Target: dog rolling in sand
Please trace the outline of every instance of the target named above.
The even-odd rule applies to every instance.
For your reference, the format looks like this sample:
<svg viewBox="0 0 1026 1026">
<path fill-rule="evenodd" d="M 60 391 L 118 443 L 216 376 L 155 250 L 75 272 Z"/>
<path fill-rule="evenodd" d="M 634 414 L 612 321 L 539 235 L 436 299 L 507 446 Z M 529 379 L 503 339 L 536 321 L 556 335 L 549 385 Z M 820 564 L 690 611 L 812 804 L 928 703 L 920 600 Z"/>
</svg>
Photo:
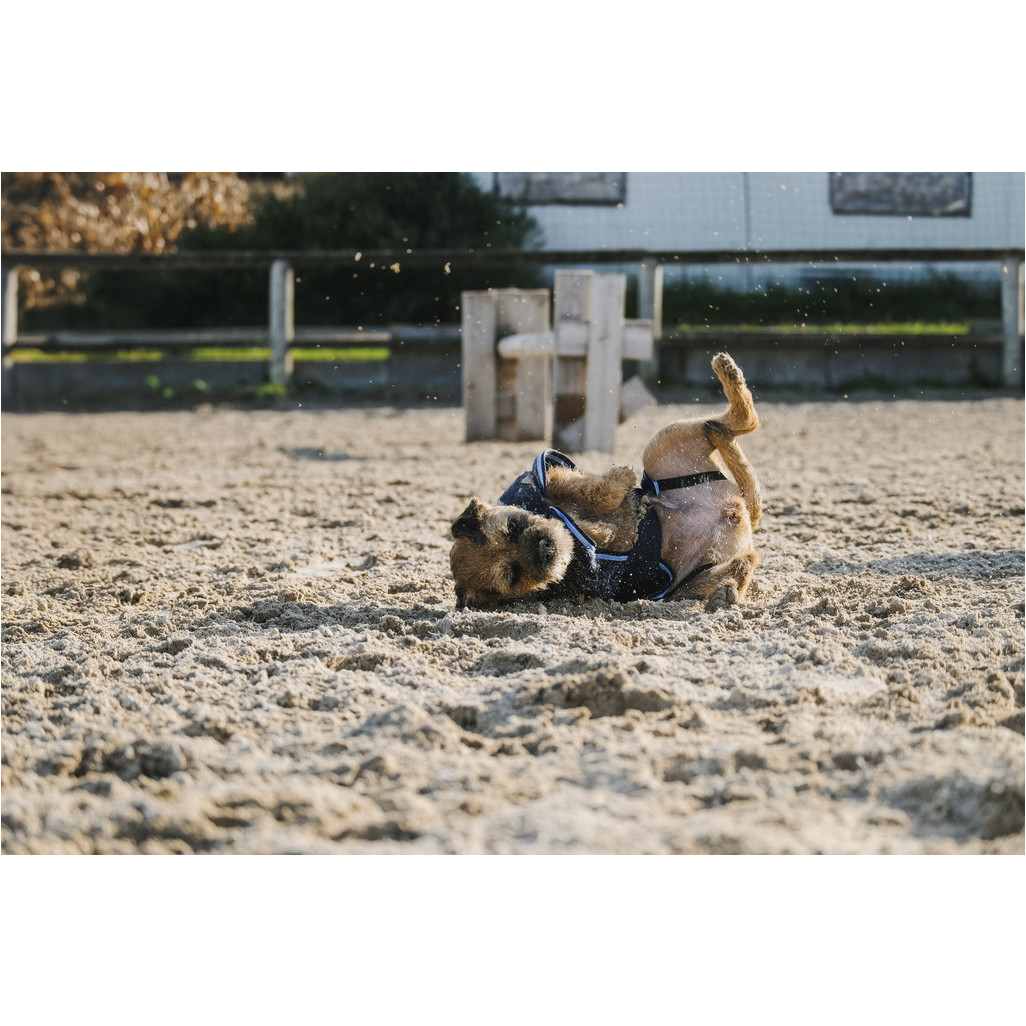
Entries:
<svg viewBox="0 0 1026 1026">
<path fill-rule="evenodd" d="M 474 498 L 453 524 L 450 562 L 459 608 L 493 609 L 512 601 L 601 598 L 619 601 L 699 599 L 711 610 L 736 603 L 746 593 L 758 560 L 751 537 L 761 515 L 761 496 L 755 473 L 736 442 L 737 436 L 756 431 L 760 422 L 742 372 L 727 353 L 715 355 L 711 364 L 724 389 L 730 408 L 718 419 L 685 419 L 668 424 L 652 437 L 642 455 L 644 473 L 639 487 L 634 470 L 618 465 L 601 475 L 585 474 L 564 454 L 549 448 L 501 496 L 497 505 L 487 505 Z"/>
</svg>

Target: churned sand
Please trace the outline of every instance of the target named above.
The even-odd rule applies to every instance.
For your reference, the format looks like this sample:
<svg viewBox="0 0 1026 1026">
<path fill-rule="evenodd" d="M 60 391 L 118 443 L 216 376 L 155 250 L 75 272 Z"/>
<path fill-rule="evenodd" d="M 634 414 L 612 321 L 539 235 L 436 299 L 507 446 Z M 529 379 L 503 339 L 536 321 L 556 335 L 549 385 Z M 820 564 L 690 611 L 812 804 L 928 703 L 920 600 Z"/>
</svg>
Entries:
<svg viewBox="0 0 1026 1026">
<path fill-rule="evenodd" d="M 1023 402 L 1009 398 L 867 401 L 760 401 L 763 428 L 742 444 L 760 475 L 766 506 L 756 542 L 764 560 L 745 605 L 709 614 L 694 602 L 521 606 L 497 613 L 455 612 L 448 567 L 449 525 L 473 493 L 492 502 L 542 447 L 537 443 L 463 443 L 462 411 L 452 406 L 3 414 L 2 846 L 5 853 L 1022 853 L 1024 838 L 1023 651 Z M 637 466 L 646 438 L 671 417 L 721 411 L 722 403 L 689 401 L 649 408 L 619 428 L 616 460 Z M 577 459 L 584 469 L 603 470 L 610 457 L 588 452 Z"/>
</svg>

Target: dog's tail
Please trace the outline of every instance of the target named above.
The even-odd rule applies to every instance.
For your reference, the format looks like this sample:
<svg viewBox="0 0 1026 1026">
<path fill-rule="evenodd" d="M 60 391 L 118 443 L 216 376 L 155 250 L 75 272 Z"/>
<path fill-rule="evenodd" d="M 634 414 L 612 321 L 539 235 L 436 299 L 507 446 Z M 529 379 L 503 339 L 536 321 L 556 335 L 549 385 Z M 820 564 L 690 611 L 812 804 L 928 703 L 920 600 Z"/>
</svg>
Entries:
<svg viewBox="0 0 1026 1026">
<path fill-rule="evenodd" d="M 739 367 L 727 353 L 717 353 L 712 360 L 712 367 L 720 381 L 730 405 L 728 411 L 718 420 L 735 436 L 757 431 L 760 423 L 749 388 Z"/>
</svg>

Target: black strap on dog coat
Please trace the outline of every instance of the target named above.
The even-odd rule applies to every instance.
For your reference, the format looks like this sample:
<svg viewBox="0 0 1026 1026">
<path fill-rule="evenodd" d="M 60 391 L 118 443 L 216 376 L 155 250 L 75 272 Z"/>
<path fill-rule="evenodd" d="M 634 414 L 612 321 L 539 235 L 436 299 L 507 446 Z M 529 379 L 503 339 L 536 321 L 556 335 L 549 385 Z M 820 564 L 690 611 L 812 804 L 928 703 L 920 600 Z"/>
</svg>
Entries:
<svg viewBox="0 0 1026 1026">
<path fill-rule="evenodd" d="M 654 480 L 648 476 L 647 472 L 643 473 L 640 490 L 644 492 L 649 492 L 657 496 L 663 491 L 684 488 L 704 483 L 726 479 L 725 475 L 718 471 L 713 470 L 680 477 L 669 478 Z"/>
<path fill-rule="evenodd" d="M 574 539 L 574 555 L 563 581 L 546 589 L 546 596 L 554 598 L 582 592 L 604 598 L 624 602 L 636 599 L 662 600 L 672 588 L 674 574 L 661 560 L 661 529 L 656 508 L 649 509 L 639 524 L 637 541 L 629 553 L 612 553 L 599 549 L 594 540 L 564 511 L 549 503 L 547 496 L 547 469 L 554 465 L 576 470 L 576 465 L 564 454 L 554 449 L 548 449 L 536 458 L 531 469 L 518 477 L 499 499 L 499 504 L 515 506 L 539 515 L 562 520 Z"/>
</svg>

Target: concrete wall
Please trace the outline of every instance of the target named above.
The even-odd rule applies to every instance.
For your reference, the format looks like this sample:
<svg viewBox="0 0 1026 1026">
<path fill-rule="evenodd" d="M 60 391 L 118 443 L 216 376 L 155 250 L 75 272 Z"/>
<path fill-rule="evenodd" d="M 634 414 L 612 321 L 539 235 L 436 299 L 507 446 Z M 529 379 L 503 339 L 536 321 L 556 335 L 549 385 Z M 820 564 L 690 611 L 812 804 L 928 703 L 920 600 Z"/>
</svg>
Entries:
<svg viewBox="0 0 1026 1026">
<path fill-rule="evenodd" d="M 753 389 L 793 388 L 834 392 L 864 388 L 954 387 L 999 387 L 1002 374 L 1002 342 L 996 339 L 975 341 L 927 336 L 911 336 L 901 340 L 868 336 L 838 340 L 804 340 L 793 338 L 727 338 L 716 334 L 715 342 L 668 337 L 659 349 L 659 378 L 667 384 L 709 388 L 715 384 L 710 377 L 710 358 L 716 352 L 727 349 L 742 367 Z"/>
<path fill-rule="evenodd" d="M 754 389 L 795 388 L 833 392 L 864 386 L 941 386 L 956 387 L 1001 386 L 1002 340 L 993 336 L 963 338 L 911 336 L 901 339 L 866 336 L 842 339 L 731 335 L 710 331 L 708 339 L 695 335 L 666 337 L 657 345 L 657 383 L 669 387 L 690 387 L 700 397 L 714 385 L 709 368 L 711 354 L 726 348 L 739 361 Z M 155 363 L 14 364 L 5 374 L 4 409 L 73 408 L 93 405 L 138 406 L 160 400 L 160 390 L 153 390 L 147 379 L 152 376 L 177 396 L 195 400 L 252 395 L 267 378 L 267 365 L 253 362 L 198 362 L 168 360 Z M 368 399 L 380 401 L 438 400 L 460 402 L 460 346 L 457 342 L 420 351 L 405 345 L 385 361 L 330 363 L 297 361 L 294 376 L 296 386 L 344 401 Z M 208 391 L 196 390 L 194 382 L 203 381 Z"/>
</svg>

